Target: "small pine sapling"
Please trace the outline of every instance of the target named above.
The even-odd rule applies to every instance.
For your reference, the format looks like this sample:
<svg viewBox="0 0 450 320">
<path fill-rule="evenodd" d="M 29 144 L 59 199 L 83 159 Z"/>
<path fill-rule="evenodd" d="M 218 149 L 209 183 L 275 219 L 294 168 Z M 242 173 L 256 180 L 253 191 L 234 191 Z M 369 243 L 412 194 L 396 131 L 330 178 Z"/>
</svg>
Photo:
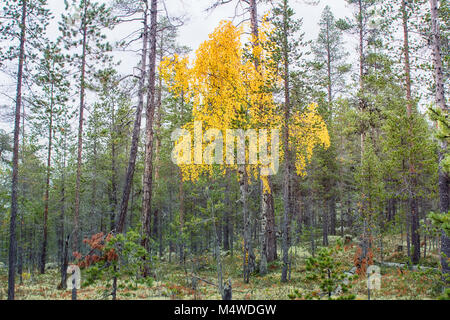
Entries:
<svg viewBox="0 0 450 320">
<path fill-rule="evenodd" d="M 342 246 L 339 242 L 335 247 L 327 248 L 325 247 L 320 249 L 317 253 L 315 257 L 309 257 L 306 261 L 307 280 L 319 281 L 318 282 L 323 295 L 327 295 L 331 301 L 333 295 L 339 295 L 338 300 L 348 299 L 351 300 L 356 296 L 352 294 L 348 294 L 349 289 L 351 288 L 350 281 L 355 276 L 351 275 L 348 275 L 340 269 L 341 263 L 337 261 L 333 255 L 342 250 Z M 306 295 L 305 298 L 310 299 L 315 298 L 311 295 Z"/>
</svg>

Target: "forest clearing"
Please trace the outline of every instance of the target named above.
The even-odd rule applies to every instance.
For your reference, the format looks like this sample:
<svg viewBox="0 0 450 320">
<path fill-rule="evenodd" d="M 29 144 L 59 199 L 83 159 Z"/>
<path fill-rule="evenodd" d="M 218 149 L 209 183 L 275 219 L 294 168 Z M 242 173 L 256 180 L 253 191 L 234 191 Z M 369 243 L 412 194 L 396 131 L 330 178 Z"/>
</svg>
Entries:
<svg viewBox="0 0 450 320">
<path fill-rule="evenodd" d="M 97 0 L 3 0 L 0 19 L 0 300 L 446 300 L 450 299 L 450 269 L 449 152 L 450 126 L 447 103 L 450 54 L 450 3 L 446 0 Z"/>
</svg>

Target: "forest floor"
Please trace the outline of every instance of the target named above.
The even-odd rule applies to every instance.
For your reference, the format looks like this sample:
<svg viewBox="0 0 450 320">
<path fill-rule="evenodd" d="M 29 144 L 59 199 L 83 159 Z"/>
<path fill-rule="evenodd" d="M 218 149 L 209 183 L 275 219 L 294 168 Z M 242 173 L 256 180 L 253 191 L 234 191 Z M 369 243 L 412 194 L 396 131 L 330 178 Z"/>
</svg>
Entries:
<svg viewBox="0 0 450 320">
<path fill-rule="evenodd" d="M 163 259 L 155 264 L 153 268 L 155 280 L 151 285 L 136 283 L 126 278 L 120 278 L 118 282 L 117 299 L 220 299 L 217 286 L 217 264 L 210 255 L 196 257 L 195 261 L 187 259 L 184 266 L 176 261 L 177 257 L 173 254 L 171 263 Z M 222 268 L 224 281 L 231 279 L 234 299 L 288 300 L 294 291 L 320 298 L 321 292 L 318 282 L 307 278 L 306 265 L 306 260 L 309 255 L 308 251 L 304 246 L 292 247 L 292 268 L 290 274 L 290 282 L 280 283 L 281 265 L 280 260 L 269 264 L 269 272 L 264 276 L 260 276 L 256 273 L 252 274 L 248 284 L 244 283 L 242 277 L 242 256 L 236 255 L 224 255 L 222 259 Z M 425 271 L 414 271 L 403 268 L 381 266 L 381 290 L 371 293 L 371 299 L 435 299 L 440 295 L 441 291 L 439 284 L 440 274 L 433 269 Z M 62 291 L 56 288 L 59 281 L 59 273 L 57 269 L 49 270 L 43 275 L 24 273 L 23 283 L 16 286 L 16 299 L 71 299 L 71 290 Z M 105 292 L 110 292 L 111 281 L 96 282 L 88 286 L 83 285 L 78 291 L 78 299 L 105 299 Z M 337 272 L 345 272 L 351 270 L 353 266 L 353 260 L 356 250 L 356 243 L 350 243 L 333 255 L 334 260 L 341 262 Z M 396 252 L 397 242 L 394 237 L 383 241 L 384 261 L 401 263 L 407 260 L 405 256 Z M 355 295 L 357 300 L 367 300 L 367 277 L 360 276 L 350 281 L 351 287 L 348 292 Z M 5 299 L 7 290 L 7 272 L 4 268 L 0 273 L 0 299 Z M 438 267 L 438 253 L 432 251 L 422 264 L 434 268 Z M 192 265 L 196 265 L 195 275 L 204 280 L 198 280 L 196 290 L 192 288 Z M 338 237 L 330 237 L 330 245 L 335 246 Z M 375 252 L 375 260 L 377 265 L 377 252 Z M 321 298 L 326 299 L 327 295 Z"/>
</svg>

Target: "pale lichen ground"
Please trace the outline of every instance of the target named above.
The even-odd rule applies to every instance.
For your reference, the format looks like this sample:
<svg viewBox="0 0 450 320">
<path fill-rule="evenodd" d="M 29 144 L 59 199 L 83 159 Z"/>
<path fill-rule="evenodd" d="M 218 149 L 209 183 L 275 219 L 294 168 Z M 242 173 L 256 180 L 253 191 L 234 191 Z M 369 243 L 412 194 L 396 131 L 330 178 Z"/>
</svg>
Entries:
<svg viewBox="0 0 450 320">
<path fill-rule="evenodd" d="M 286 300 L 291 293 L 295 290 L 304 294 L 321 295 L 318 283 L 306 279 L 305 260 L 309 255 L 308 249 L 299 246 L 292 249 L 293 260 L 290 281 L 286 283 L 280 283 L 281 263 L 278 261 L 269 265 L 269 273 L 263 277 L 253 273 L 249 284 L 244 283 L 241 274 L 242 256 L 223 255 L 223 280 L 231 279 L 233 291 L 233 299 Z M 174 256 L 171 262 L 161 261 L 154 265 L 154 274 L 156 278 L 152 285 L 135 284 L 126 279 L 118 279 L 119 288 L 117 294 L 117 299 L 221 299 L 217 287 L 199 280 L 195 291 L 192 287 L 192 278 L 193 262 L 188 258 L 184 267 L 177 262 Z M 370 294 L 372 299 L 435 299 L 439 296 L 441 288 L 438 283 L 439 275 L 432 272 L 417 272 L 395 268 L 382 268 L 381 290 Z M 16 290 L 16 299 L 40 300 L 45 299 L 57 300 L 62 299 L 71 299 L 71 290 L 58 290 L 59 274 L 58 270 L 53 269 L 42 275 L 36 274 L 30 275 L 26 274 L 22 284 L 18 284 Z M 197 276 L 212 283 L 217 283 L 216 263 L 210 255 L 197 258 L 196 264 L 199 269 L 195 272 Z M 78 292 L 78 300 L 88 299 L 96 300 L 105 299 L 104 293 L 109 291 L 111 282 L 104 281 L 88 286 L 83 286 Z M 342 272 L 350 270 L 353 266 L 353 259 L 356 248 L 355 243 L 346 246 L 335 258 L 343 264 L 339 267 Z M 356 299 L 361 300 L 367 299 L 367 279 L 362 276 L 352 282 L 350 293 L 356 294 Z M 404 262 L 405 256 L 393 254 L 397 242 L 391 239 L 384 242 L 384 256 L 395 262 Z M 4 268 L 0 273 L 0 299 L 5 299 L 7 290 L 7 273 Z M 439 265 L 435 253 L 426 261 L 430 266 Z M 380 251 L 375 249 L 375 260 Z M 336 237 L 331 237 L 331 242 L 335 243 Z"/>
</svg>

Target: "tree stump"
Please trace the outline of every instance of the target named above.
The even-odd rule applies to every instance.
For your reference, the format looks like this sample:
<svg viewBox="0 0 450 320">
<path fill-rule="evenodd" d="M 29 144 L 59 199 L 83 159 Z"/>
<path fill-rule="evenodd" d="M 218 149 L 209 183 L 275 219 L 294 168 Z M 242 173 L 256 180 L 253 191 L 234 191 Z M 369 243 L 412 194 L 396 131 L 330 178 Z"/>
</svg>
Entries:
<svg viewBox="0 0 450 320">
<path fill-rule="evenodd" d="M 232 300 L 232 291 L 231 280 L 228 280 L 228 282 L 224 287 L 222 297 L 223 300 Z"/>
<path fill-rule="evenodd" d="M 76 284 L 75 269 L 73 269 L 72 272 L 72 300 L 77 300 L 77 289 Z"/>
<path fill-rule="evenodd" d="M 344 236 L 344 244 L 350 244 L 352 241 L 352 236 L 347 234 Z"/>
</svg>

